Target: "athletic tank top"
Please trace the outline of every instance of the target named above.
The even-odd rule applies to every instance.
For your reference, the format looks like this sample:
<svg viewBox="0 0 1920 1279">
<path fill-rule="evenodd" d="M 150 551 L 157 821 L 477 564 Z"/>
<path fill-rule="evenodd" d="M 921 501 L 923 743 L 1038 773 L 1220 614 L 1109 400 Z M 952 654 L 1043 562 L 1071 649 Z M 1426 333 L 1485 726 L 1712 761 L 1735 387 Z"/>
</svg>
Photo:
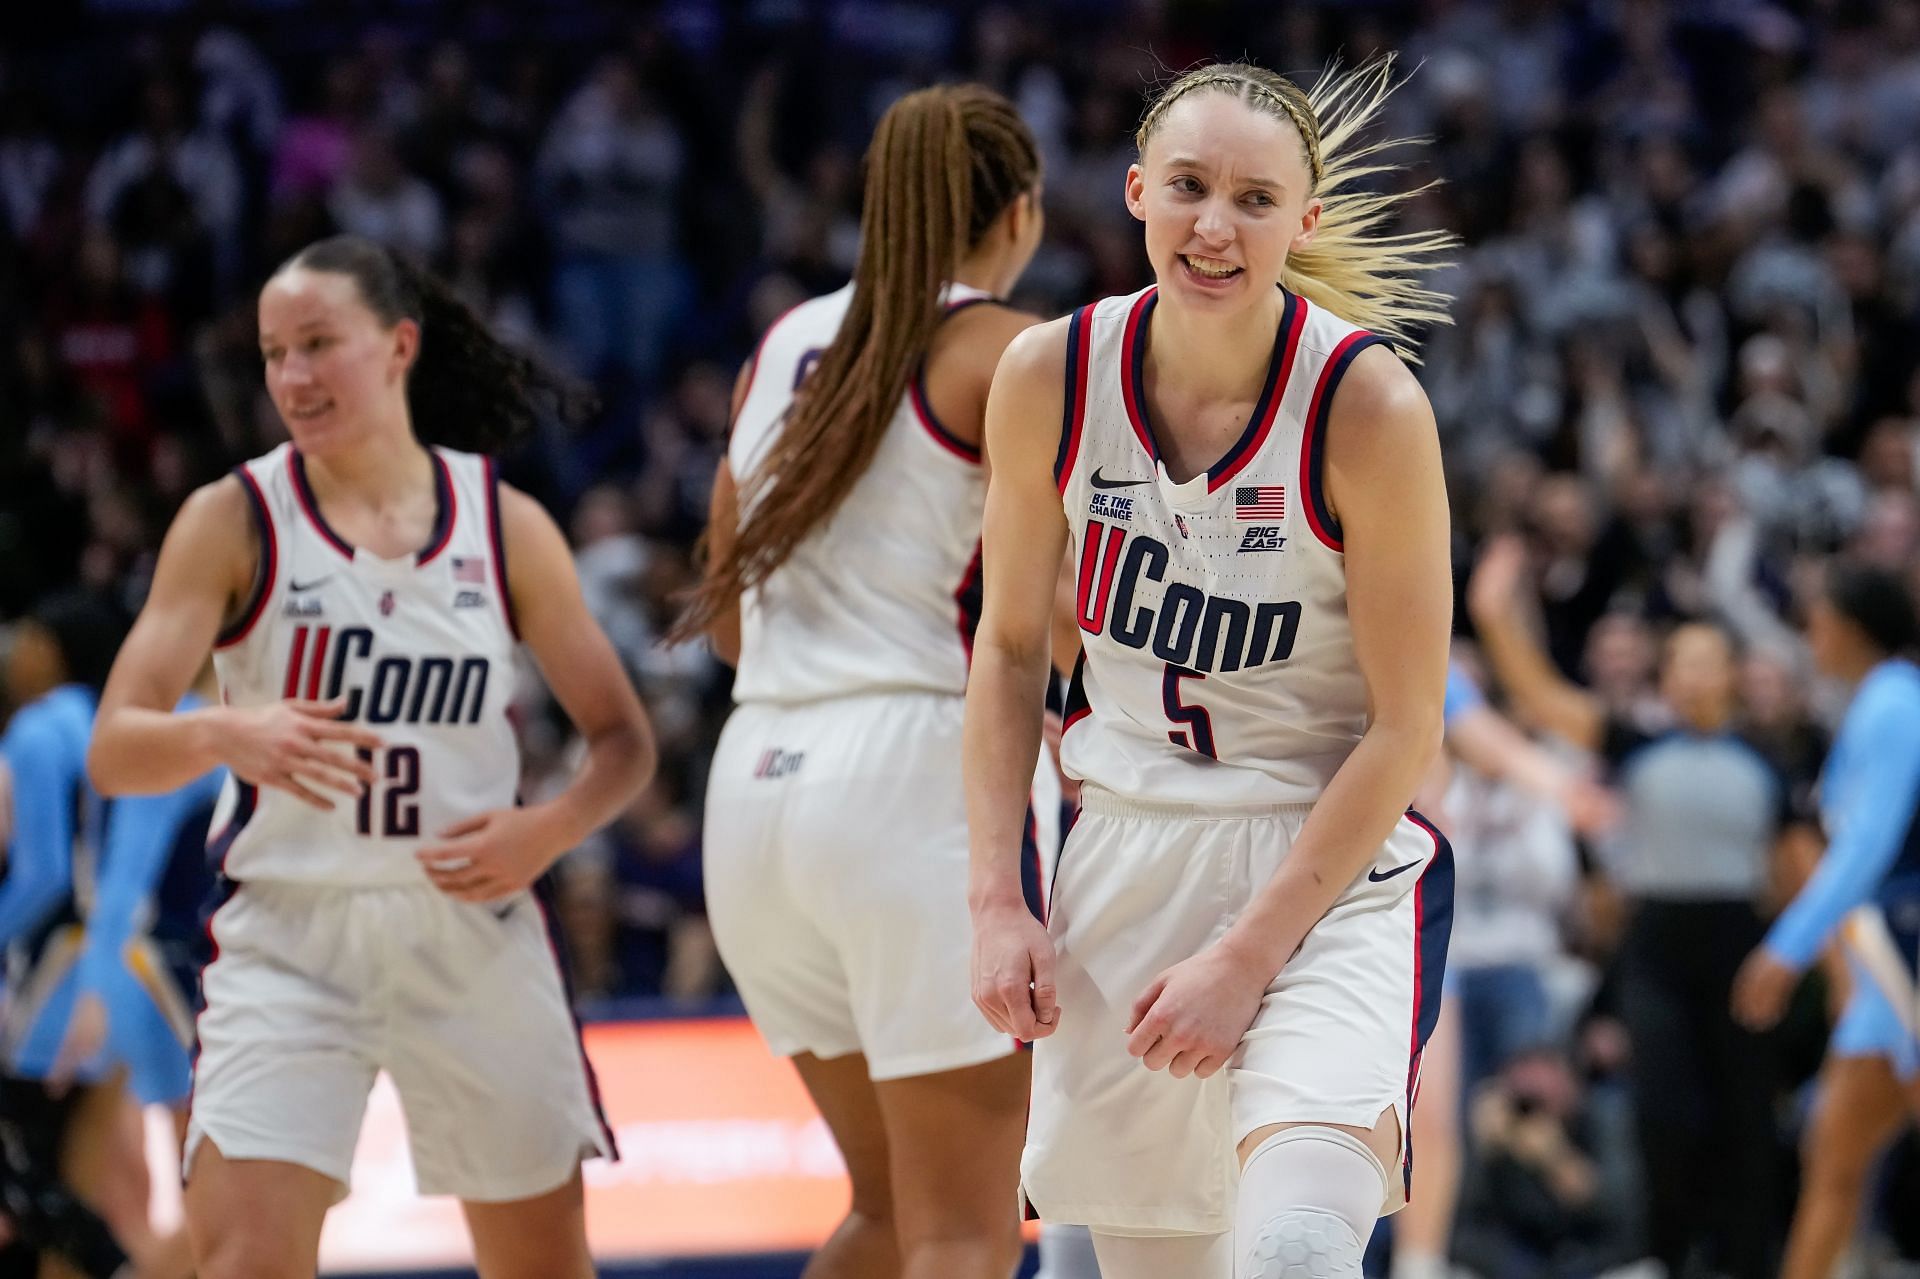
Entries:
<svg viewBox="0 0 1920 1279">
<path fill-rule="evenodd" d="M 387 560 L 349 544 L 326 524 L 308 483 L 302 458 L 289 443 L 236 469 L 256 521 L 261 554 L 255 590 L 243 615 L 218 641 L 214 657 L 223 702 L 243 707 L 288 699 L 348 699 L 344 719 L 375 731 L 384 741 L 372 760 L 378 779 L 359 800 L 336 796 L 333 811 L 321 811 L 278 789 L 258 788 L 229 774 L 215 814 L 208 855 L 227 877 L 355 886 L 428 882 L 412 854 L 461 818 L 515 804 L 520 758 L 508 711 L 514 690 L 516 637 L 508 591 L 494 465 L 485 457 L 434 448 L 438 516 L 427 546 L 415 553 Z"/>
<path fill-rule="evenodd" d="M 1366 690 L 1355 656 L 1348 615 L 1340 531 L 1320 487 L 1325 427 L 1336 386 L 1360 350 L 1381 340 L 1288 293 L 1262 395 L 1238 439 L 1215 465 L 1182 484 L 1172 481 L 1160 459 L 1143 387 L 1144 354 L 1157 292 L 1151 289 L 1083 307 L 1070 318 L 1062 438 L 1055 466 L 1077 568 L 1076 606 L 1084 650 L 1069 687 L 1062 758 L 1067 773 L 1125 798 L 1221 807 L 1313 802 L 1359 741 L 1366 724 Z"/>
<path fill-rule="evenodd" d="M 935 418 L 924 394 L 924 364 L 916 369 L 870 464 L 832 517 L 807 535 L 779 569 L 742 599 L 742 649 L 733 693 L 737 701 L 792 703 L 882 691 L 964 692 L 980 604 L 979 545 L 985 486 L 980 450 L 956 437 Z M 743 489 L 787 420 L 795 392 L 839 329 L 853 295 L 851 286 L 802 304 L 771 325 L 755 357 L 728 451 L 732 473 Z M 952 284 L 944 296 L 949 312 L 989 298 L 982 291 Z"/>
</svg>

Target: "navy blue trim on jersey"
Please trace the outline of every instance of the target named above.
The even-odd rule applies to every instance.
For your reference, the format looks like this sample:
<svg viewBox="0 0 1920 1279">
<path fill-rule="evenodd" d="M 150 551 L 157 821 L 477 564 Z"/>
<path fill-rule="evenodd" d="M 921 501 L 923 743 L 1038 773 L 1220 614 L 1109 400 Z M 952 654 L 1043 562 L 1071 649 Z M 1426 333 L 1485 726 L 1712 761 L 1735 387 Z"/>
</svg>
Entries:
<svg viewBox="0 0 1920 1279">
<path fill-rule="evenodd" d="M 540 877 L 532 887 L 531 894 L 540 913 L 547 941 L 560 978 L 565 1003 L 574 1028 L 576 1043 L 595 1115 L 605 1142 L 609 1159 L 617 1162 L 620 1158 L 617 1140 L 608 1122 L 595 1069 L 585 1049 L 583 1028 L 576 1010 L 577 1005 L 563 941 L 555 923 L 555 911 L 549 907 L 555 894 L 553 875 L 549 872 Z"/>
<path fill-rule="evenodd" d="M 969 670 L 972 660 L 974 640 L 983 611 L 983 587 L 982 574 L 983 548 L 981 543 L 977 543 L 961 581 L 954 594 L 957 612 L 957 626 Z"/>
<path fill-rule="evenodd" d="M 1302 456 L 1301 486 L 1306 492 L 1309 523 L 1315 533 L 1331 550 L 1343 550 L 1342 530 L 1326 500 L 1324 485 L 1324 444 L 1333 400 L 1339 383 L 1357 355 L 1371 346 L 1386 345 L 1382 338 L 1357 331 L 1342 341 L 1321 373 L 1310 410 Z"/>
<path fill-rule="evenodd" d="M 215 648 L 227 648 L 245 638 L 264 611 L 275 582 L 278 566 L 277 540 L 266 502 L 257 482 L 243 465 L 233 468 L 233 474 L 240 480 L 258 536 L 260 550 L 253 584 L 246 602 L 235 621 L 220 631 L 215 640 Z"/>
<path fill-rule="evenodd" d="M 415 555 L 416 565 L 425 564 L 442 552 L 450 540 L 456 512 L 456 496 L 447 464 L 437 451 L 430 450 L 434 463 L 436 514 L 434 525 L 426 543 Z M 303 456 L 295 449 L 290 454 L 289 470 L 298 502 L 323 539 L 349 561 L 355 557 L 357 549 L 329 525 L 311 488 Z"/>
<path fill-rule="evenodd" d="M 236 779 L 238 788 L 237 799 L 233 814 L 218 833 L 209 838 L 207 845 L 207 861 L 212 868 L 224 875 L 226 860 L 233 844 L 257 811 L 259 791 L 255 785 Z"/>
<path fill-rule="evenodd" d="M 1435 853 L 1413 887 L 1415 930 L 1413 964 L 1413 1014 L 1410 1032 L 1408 1087 L 1409 1116 L 1416 1097 L 1421 1057 L 1439 1018 L 1454 908 L 1455 878 L 1453 849 L 1447 838 L 1422 815 L 1410 808 L 1405 815 L 1434 839 Z M 1406 1194 L 1411 1195 L 1413 1150 L 1410 1124 L 1404 1137 L 1406 1157 L 1403 1166 Z"/>
<path fill-rule="evenodd" d="M 966 442 L 942 423 L 932 409 L 925 385 L 927 358 L 923 356 L 908 380 L 908 393 L 912 408 L 922 425 L 943 448 L 969 463 L 978 464 L 982 459 L 982 446 Z M 941 321 L 971 307 L 983 304 L 1005 305 L 1001 299 L 991 296 L 980 296 L 947 303 Z"/>
<path fill-rule="evenodd" d="M 1158 464 L 1160 454 L 1146 413 L 1144 385 L 1144 366 L 1150 315 L 1157 303 L 1157 288 L 1150 288 L 1130 308 L 1121 345 L 1121 379 L 1124 404 L 1132 430 L 1151 460 Z"/>
<path fill-rule="evenodd" d="M 1090 703 L 1084 686 L 1085 653 L 1084 649 L 1077 655 L 1065 698 L 1063 716 L 1063 732 L 1070 729 L 1080 720 L 1090 714 Z"/>
<path fill-rule="evenodd" d="M 188 1111 L 192 1111 L 198 1076 L 198 1063 L 201 1053 L 202 1042 L 198 1027 L 208 1008 L 206 992 L 206 973 L 219 957 L 219 948 L 215 928 L 218 912 L 236 897 L 240 883 L 219 873 L 214 880 L 203 915 L 204 921 L 201 949 L 196 956 L 196 979 L 194 985 L 192 1042 L 189 1046 L 189 1082 L 186 1103 Z"/>
<path fill-rule="evenodd" d="M 1300 299 L 1282 287 L 1283 309 L 1262 393 L 1242 433 L 1225 455 L 1208 470 L 1208 492 L 1213 493 L 1230 481 L 1251 461 L 1270 434 L 1289 381 L 1306 319 L 1307 305 Z M 1141 403 L 1143 414 L 1146 402 L 1143 396 Z"/>
<path fill-rule="evenodd" d="M 497 463 L 491 456 L 484 460 L 488 511 L 487 522 L 497 591 L 510 634 L 517 641 L 520 637 L 515 608 L 509 588 L 505 546 L 501 520 L 500 485 Z"/>
<path fill-rule="evenodd" d="M 1044 865 L 1038 841 L 1037 817 L 1030 798 L 1023 823 L 1020 862 L 1023 897 L 1029 910 L 1040 923 L 1045 924 L 1047 920 L 1047 906 L 1043 870 Z"/>
<path fill-rule="evenodd" d="M 435 464 L 436 504 L 436 523 L 425 548 L 416 557 L 416 566 L 424 566 L 444 551 L 450 542 L 457 515 L 457 497 L 448 464 L 437 449 L 431 453 Z"/>
<path fill-rule="evenodd" d="M 982 459 L 982 451 L 979 446 L 967 443 L 944 425 L 936 416 L 926 395 L 925 380 L 926 362 L 923 358 L 909 379 L 908 392 L 912 408 L 924 429 L 947 451 L 967 462 L 977 465 Z"/>
<path fill-rule="evenodd" d="M 1305 318 L 1305 307 L 1297 297 L 1282 288 L 1283 308 L 1260 396 L 1235 443 L 1206 471 L 1209 493 L 1214 491 L 1243 468 L 1270 432 L 1293 360 Z M 1137 437 L 1156 462 L 1161 458 L 1144 388 L 1144 370 L 1148 347 L 1151 314 L 1157 303 L 1157 289 L 1146 294 L 1135 306 L 1123 344 L 1123 398 Z"/>
<path fill-rule="evenodd" d="M 1078 453 L 1082 431 L 1090 354 L 1090 331 L 1093 306 L 1089 304 L 1075 311 L 1068 322 L 1061 434 L 1054 467 L 1056 486 L 1064 494 L 1072 466 Z"/>
</svg>

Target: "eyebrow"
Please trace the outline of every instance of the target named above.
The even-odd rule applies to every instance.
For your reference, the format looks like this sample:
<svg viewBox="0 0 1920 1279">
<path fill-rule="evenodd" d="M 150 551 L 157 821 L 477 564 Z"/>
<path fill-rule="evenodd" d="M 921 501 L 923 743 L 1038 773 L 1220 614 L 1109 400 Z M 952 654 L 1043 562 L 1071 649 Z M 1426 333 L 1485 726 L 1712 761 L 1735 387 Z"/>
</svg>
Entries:
<svg viewBox="0 0 1920 1279">
<path fill-rule="evenodd" d="M 1212 166 L 1205 161 L 1190 156 L 1178 155 L 1167 160 L 1167 167 L 1210 170 Z M 1262 176 L 1253 176 L 1243 180 L 1242 185 L 1284 189 L 1285 184 L 1276 179 Z"/>
</svg>

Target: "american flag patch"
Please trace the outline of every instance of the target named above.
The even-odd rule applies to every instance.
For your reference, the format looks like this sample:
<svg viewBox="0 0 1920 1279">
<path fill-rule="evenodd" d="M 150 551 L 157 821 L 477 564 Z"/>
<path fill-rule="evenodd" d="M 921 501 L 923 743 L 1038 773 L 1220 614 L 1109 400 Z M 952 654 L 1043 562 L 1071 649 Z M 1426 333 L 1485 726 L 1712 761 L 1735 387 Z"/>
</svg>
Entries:
<svg viewBox="0 0 1920 1279">
<path fill-rule="evenodd" d="M 473 557 L 453 556 L 451 562 L 452 577 L 457 582 L 477 584 L 484 584 L 486 579 L 487 561 L 482 557 Z"/>
<path fill-rule="evenodd" d="M 1260 520 L 1267 521 L 1284 519 L 1285 513 L 1285 485 L 1264 486 L 1237 486 L 1234 491 L 1236 517 L 1241 520 Z"/>
</svg>

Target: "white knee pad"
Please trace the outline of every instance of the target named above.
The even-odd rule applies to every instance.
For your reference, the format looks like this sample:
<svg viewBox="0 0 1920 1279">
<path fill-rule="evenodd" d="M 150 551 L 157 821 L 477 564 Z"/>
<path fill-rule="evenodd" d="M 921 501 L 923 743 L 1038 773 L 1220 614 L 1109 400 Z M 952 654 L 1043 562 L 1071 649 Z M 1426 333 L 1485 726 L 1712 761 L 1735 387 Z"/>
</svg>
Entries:
<svg viewBox="0 0 1920 1279">
<path fill-rule="evenodd" d="M 1387 1195 L 1387 1173 L 1376 1156 L 1359 1139 L 1338 1129 L 1316 1124 L 1283 1129 L 1257 1147 L 1242 1170 L 1235 1215 L 1235 1279 L 1360 1279 L 1363 1248 Z"/>
</svg>

